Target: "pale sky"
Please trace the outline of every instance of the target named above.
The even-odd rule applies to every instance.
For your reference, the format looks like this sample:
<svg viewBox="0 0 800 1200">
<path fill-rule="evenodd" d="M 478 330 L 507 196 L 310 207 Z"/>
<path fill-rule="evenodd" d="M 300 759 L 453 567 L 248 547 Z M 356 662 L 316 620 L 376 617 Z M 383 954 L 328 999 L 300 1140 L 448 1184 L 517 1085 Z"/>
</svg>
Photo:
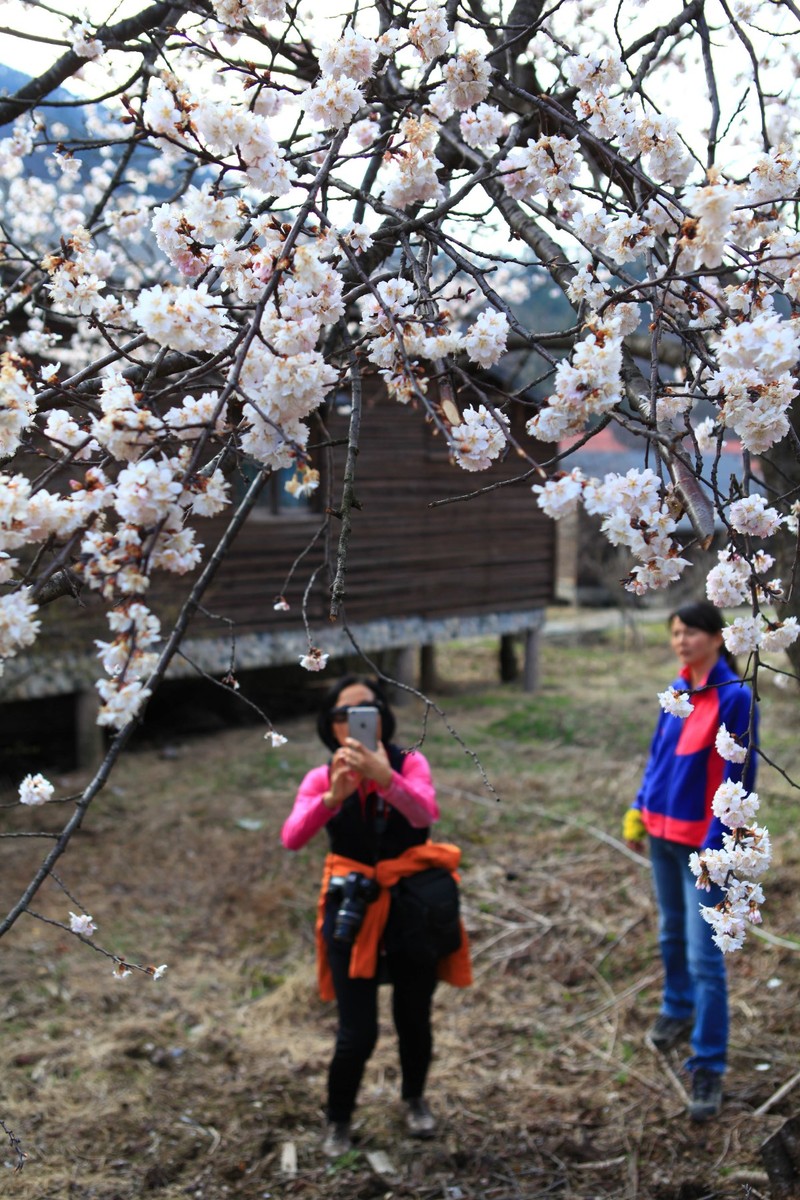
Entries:
<svg viewBox="0 0 800 1200">
<path fill-rule="evenodd" d="M 34 6 L 17 0 L 5 0 L 0 7 L 0 59 L 4 64 L 29 75 L 38 75 L 48 68 L 69 48 L 65 36 L 72 23 L 72 14 L 86 15 L 93 21 L 118 21 L 144 7 L 141 0 L 88 0 L 70 9 L 70 15 L 61 21 L 50 12 L 43 13 Z M 17 36 L 7 31 L 13 31 L 30 35 L 34 38 Z M 77 90 L 76 84 L 72 84 L 72 89 Z M 71 87 L 68 81 L 64 86 Z"/>
<path fill-rule="evenodd" d="M 140 11 L 150 0 L 87 0 L 70 7 L 62 22 L 51 12 L 40 12 L 34 3 L 26 4 L 19 0 L 0 0 L 0 62 L 31 75 L 39 74 L 51 66 L 68 47 L 66 36 L 75 16 L 86 17 L 94 24 L 102 23 L 113 24 Z M 35 38 L 15 36 L 8 30 L 31 35 Z M 79 85 L 67 82 L 64 86 L 77 90 Z M 320 17 L 311 17 L 313 23 L 320 24 Z M 57 8 L 54 3 L 49 9 Z"/>
<path fill-rule="evenodd" d="M 141 10 L 149 0 L 87 0 L 70 7 L 63 19 L 39 8 L 34 0 L 27 4 L 19 0 L 0 0 L 0 61 L 27 74 L 37 75 L 52 65 L 68 46 L 67 35 L 75 16 L 86 17 L 94 23 L 114 23 Z M 670 89 L 666 109 L 678 117 L 684 135 L 690 143 L 694 141 L 693 133 L 702 136 L 703 129 L 710 117 L 710 107 L 704 93 L 694 94 L 691 87 L 682 90 L 674 88 L 675 78 L 668 72 L 661 81 Z M 787 107 L 780 102 L 795 87 L 793 55 L 788 54 L 780 39 L 772 39 L 771 44 L 782 69 L 767 71 L 766 82 L 773 96 L 768 118 L 777 125 L 771 131 L 776 141 L 784 135 L 780 125 Z M 745 89 L 744 81 L 735 79 L 739 71 L 749 76 L 749 62 L 737 42 L 725 48 L 725 74 L 718 81 L 727 118 L 735 109 Z M 337 4 L 328 21 L 321 17 L 319 0 L 306 0 L 301 6 L 316 35 L 322 40 L 337 35 L 347 2 Z M 101 89 L 107 84 L 108 72 L 122 57 L 114 55 L 105 58 L 100 68 L 89 62 L 83 69 L 87 85 L 85 93 L 95 92 L 93 75 Z M 635 23 L 651 24 L 654 3 L 627 10 L 626 31 L 631 32 Z M 737 156 L 736 148 L 727 142 L 720 166 L 735 171 Z M 81 79 L 72 78 L 63 85 L 80 95 Z M 751 30 L 759 52 L 766 48 L 759 41 L 756 32 Z M 17 31 L 29 37 L 14 36 L 11 31 Z"/>
</svg>

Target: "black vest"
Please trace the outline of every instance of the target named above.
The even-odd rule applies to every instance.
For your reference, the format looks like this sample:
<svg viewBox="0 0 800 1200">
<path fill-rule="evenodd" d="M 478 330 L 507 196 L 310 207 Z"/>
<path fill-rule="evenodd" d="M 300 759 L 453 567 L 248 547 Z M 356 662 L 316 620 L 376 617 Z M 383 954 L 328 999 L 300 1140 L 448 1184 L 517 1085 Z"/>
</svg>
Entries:
<svg viewBox="0 0 800 1200">
<path fill-rule="evenodd" d="M 326 824 L 331 852 L 368 865 L 373 865 L 380 860 L 396 857 L 412 846 L 426 843 L 429 836 L 429 827 L 416 828 L 398 811 L 373 792 L 368 795 L 363 806 L 357 790 L 346 798 L 338 812 Z M 393 771 L 401 773 L 405 755 L 396 745 L 391 744 L 386 748 Z"/>
</svg>

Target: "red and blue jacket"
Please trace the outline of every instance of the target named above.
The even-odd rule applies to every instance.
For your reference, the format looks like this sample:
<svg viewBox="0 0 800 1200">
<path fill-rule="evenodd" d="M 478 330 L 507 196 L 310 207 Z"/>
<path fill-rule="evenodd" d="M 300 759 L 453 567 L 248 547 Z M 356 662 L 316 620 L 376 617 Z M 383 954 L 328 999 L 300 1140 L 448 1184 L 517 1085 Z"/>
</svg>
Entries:
<svg viewBox="0 0 800 1200">
<path fill-rule="evenodd" d="M 755 779 L 755 753 L 750 756 L 746 777 L 742 779 L 742 765 L 723 760 L 715 748 L 716 733 L 722 724 L 746 746 L 749 741 L 751 714 L 751 691 L 741 681 L 724 658 L 720 658 L 692 697 L 693 711 L 686 719 L 662 711 L 657 724 L 642 782 L 635 802 L 649 835 L 697 848 L 720 848 L 725 827 L 712 812 L 712 801 L 719 784 L 726 780 L 741 780 L 748 791 L 752 790 Z M 676 691 L 690 691 L 688 668 L 672 685 Z M 753 712 L 753 737 L 757 737 L 757 712 Z"/>
</svg>

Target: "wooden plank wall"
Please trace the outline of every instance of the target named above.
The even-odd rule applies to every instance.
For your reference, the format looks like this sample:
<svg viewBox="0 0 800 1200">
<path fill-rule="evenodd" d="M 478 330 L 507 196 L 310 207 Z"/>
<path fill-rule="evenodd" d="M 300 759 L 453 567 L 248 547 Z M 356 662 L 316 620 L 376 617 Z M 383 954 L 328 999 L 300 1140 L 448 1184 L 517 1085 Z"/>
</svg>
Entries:
<svg viewBox="0 0 800 1200">
<path fill-rule="evenodd" d="M 356 493 L 362 509 L 354 512 L 346 582 L 346 617 L 351 623 L 390 618 L 432 619 L 528 610 L 551 602 L 555 586 L 555 525 L 540 512 L 530 491 L 530 480 L 469 501 L 430 509 L 430 501 L 465 494 L 523 473 L 528 465 L 514 453 L 485 472 L 469 473 L 449 462 L 442 437 L 434 437 L 421 412 L 404 408 L 381 393 L 368 397 L 357 467 Z M 289 613 L 274 612 L 274 603 L 293 561 L 308 545 L 323 521 L 321 511 L 272 517 L 265 508 L 248 521 L 205 598 L 204 607 L 220 621 L 198 613 L 189 634 L 227 637 L 227 622 L 234 622 L 237 634 L 302 630 L 301 601 L 313 569 L 321 568 L 307 611 L 314 628 L 322 632 L 327 623 L 331 574 L 325 565 L 327 553 L 333 571 L 341 523 L 331 517 L 329 539 L 321 538 L 300 565 L 285 595 L 291 606 Z M 86 637 L 110 637 L 96 594 L 84 592 L 79 604 L 63 599 L 44 612 L 46 631 L 41 647 L 53 653 L 86 647 Z M 188 589 L 188 579 L 159 573 L 146 601 L 159 615 L 166 630 Z M 339 506 L 345 447 L 339 447 L 320 461 L 333 460 L 332 507 Z M 223 531 L 223 520 L 198 521 L 198 536 L 209 552 Z M 332 438 L 346 438 L 348 416 L 330 413 L 324 418 Z M 85 606 L 98 614 L 93 623 Z M 549 457 L 550 449 L 542 447 L 542 458 Z M 79 629 L 81 646 L 74 641 Z"/>
<path fill-rule="evenodd" d="M 346 582 L 346 616 L 351 623 L 398 616 L 439 619 L 449 616 L 525 610 L 550 603 L 555 587 L 555 536 L 553 523 L 539 511 L 527 481 L 465 502 L 430 509 L 430 502 L 475 491 L 491 483 L 521 475 L 528 465 L 514 453 L 487 472 L 469 473 L 449 462 L 442 437 L 434 437 L 423 416 L 378 393 L 367 400 L 356 474 L 356 494 L 361 507 L 353 513 Z M 241 535 L 208 599 L 208 607 L 236 621 L 241 632 L 297 628 L 301 596 L 312 570 L 324 561 L 325 547 L 322 541 L 303 562 L 287 595 L 292 611 L 276 614 L 271 607 L 291 561 L 307 544 L 322 518 L 312 517 L 269 518 L 251 523 Z M 327 620 L 330 574 L 323 566 L 308 614 L 314 622 Z M 339 507 L 345 450 L 338 447 L 334 454 L 333 507 Z M 325 421 L 333 438 L 346 437 L 348 417 L 332 413 Z M 333 572 L 340 524 L 332 517 L 328 551 Z"/>
</svg>

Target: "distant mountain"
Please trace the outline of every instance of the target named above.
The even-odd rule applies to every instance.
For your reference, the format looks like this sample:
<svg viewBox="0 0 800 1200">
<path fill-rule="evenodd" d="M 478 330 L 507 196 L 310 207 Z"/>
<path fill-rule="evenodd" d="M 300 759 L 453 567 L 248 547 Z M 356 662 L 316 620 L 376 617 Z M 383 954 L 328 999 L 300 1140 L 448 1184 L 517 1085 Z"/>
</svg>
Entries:
<svg viewBox="0 0 800 1200">
<path fill-rule="evenodd" d="M 62 119 L 72 130 L 85 134 L 85 123 L 82 116 L 81 101 L 79 96 L 62 87 L 55 89 L 43 100 L 36 105 L 36 110 L 43 110 L 42 114 L 49 123 L 57 119 Z M 0 96 L 4 97 L 13 96 L 34 77 L 29 74 L 21 72 L 0 62 Z M 60 112 L 64 116 L 57 116 Z"/>
<path fill-rule="evenodd" d="M 55 89 L 43 100 L 35 105 L 35 111 L 44 122 L 48 139 L 69 143 L 78 140 L 89 140 L 84 109 L 79 97 L 60 86 Z M 32 76 L 16 70 L 5 64 L 0 64 L 0 96 L 13 96 L 31 80 Z M 30 155 L 26 162 L 27 173 L 43 179 L 51 178 L 44 161 L 47 156 L 41 153 Z M 98 151 L 88 150 L 79 153 L 87 171 L 102 162 Z M 7 128 L 0 131 L 0 135 L 7 133 Z M 58 126 L 65 126 L 67 131 L 60 130 Z"/>
<path fill-rule="evenodd" d="M 60 86 L 35 106 L 35 111 L 45 124 L 45 135 L 49 141 L 62 142 L 67 145 L 94 140 L 87 127 L 86 108 L 93 103 Z M 0 96 L 13 96 L 33 77 L 0 62 Z M 52 177 L 46 166 L 47 153 L 37 152 L 26 159 L 26 170 L 29 175 L 48 180 Z M 76 157 L 80 158 L 86 175 L 95 167 L 108 165 L 108 161 L 101 156 L 99 150 L 88 148 L 75 150 Z M 148 146 L 138 146 L 133 155 L 133 164 L 139 166 L 157 151 Z M 153 187 L 151 195 L 158 200 L 165 199 L 168 193 L 164 187 Z M 0 136 L 7 135 L 8 130 L 0 129 Z M 105 106 L 99 105 L 101 113 Z"/>
<path fill-rule="evenodd" d="M 0 96 L 8 96 L 14 94 L 32 78 L 29 74 L 22 73 L 5 64 L 0 63 Z"/>
</svg>

